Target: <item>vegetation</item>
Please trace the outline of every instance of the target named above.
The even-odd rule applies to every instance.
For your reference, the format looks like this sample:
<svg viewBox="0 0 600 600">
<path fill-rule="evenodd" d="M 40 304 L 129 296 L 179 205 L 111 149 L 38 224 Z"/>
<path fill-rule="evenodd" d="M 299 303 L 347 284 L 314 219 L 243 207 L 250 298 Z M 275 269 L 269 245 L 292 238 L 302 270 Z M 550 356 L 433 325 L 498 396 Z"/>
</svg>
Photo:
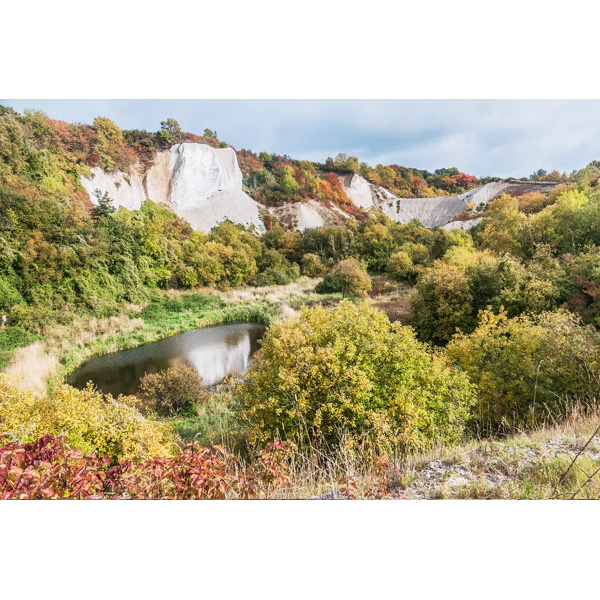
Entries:
<svg viewBox="0 0 600 600">
<path fill-rule="evenodd" d="M 22 390 L 4 374 L 0 374 L 0 432 L 8 434 L 18 443 L 34 442 L 45 434 L 60 435 L 68 433 L 69 439 L 74 448 L 80 448 L 85 454 L 94 451 L 100 456 L 107 456 L 114 463 L 124 460 L 137 461 L 155 456 L 167 456 L 172 454 L 176 448 L 175 432 L 170 424 L 143 417 L 136 407 L 139 402 L 137 398 L 120 396 L 116 399 L 97 392 L 90 387 L 81 391 L 67 385 L 57 385 L 51 395 L 38 395 Z"/>
<path fill-rule="evenodd" d="M 14 350 L 20 347 L 24 347 L 34 342 L 38 338 L 29 332 L 19 327 L 11 327 L 4 330 L 0 330 L 0 370 L 8 364 L 10 356 Z"/>
<path fill-rule="evenodd" d="M 576 407 L 591 418 L 596 415 L 600 376 L 600 163 L 596 161 L 570 175 L 535 170 L 528 181 L 557 183 L 553 191 L 508 193 L 477 209 L 483 219 L 469 231 L 424 228 L 417 220 L 404 225 L 352 205 L 341 182 L 355 172 L 401 198 L 459 194 L 483 182 L 454 168 L 425 171 L 392 165 L 371 167 L 343 154 L 319 163 L 245 150 L 236 151 L 247 193 L 268 206 L 312 200 L 335 205 L 353 217 L 341 226 L 288 231 L 268 217 L 263 236 L 226 221 L 206 233 L 193 231 L 188 223 L 148 200 L 139 211 L 114 210 L 107 193 L 88 198 L 79 180 L 94 167 L 125 173 L 149 168 L 156 152 L 185 141 L 227 147 L 208 127 L 200 137 L 183 131 L 174 119 L 161 120 L 159 132 L 125 131 L 101 115 L 90 126 L 63 123 L 31 110 L 22 115 L 0 106 L 0 312 L 9 318 L 0 331 L 0 369 L 22 367 L 40 394 L 22 390 L 7 374 L 0 374 L 0 494 L 4 497 L 125 497 L 148 498 L 253 497 L 306 496 L 308 483 L 321 493 L 328 484 L 348 497 L 400 497 L 418 477 L 415 454 L 443 457 L 476 446 L 472 458 L 495 484 L 490 487 L 475 476 L 461 492 L 444 485 L 431 496 L 552 497 L 576 486 L 584 497 L 593 497 L 592 482 L 570 467 L 567 450 L 549 459 L 539 456 L 511 468 L 509 436 L 517 430 L 532 436 L 548 425 L 566 423 Z M 224 392 L 208 393 L 191 366 L 145 375 L 138 398 L 105 396 L 91 389 L 77 390 L 59 382 L 89 356 L 133 346 L 194 327 L 249 320 L 271 325 L 249 371 Z M 393 324 L 376 306 L 391 311 L 391 289 L 405 290 L 411 313 Z M 498 469 L 481 456 L 481 436 L 497 451 L 496 458 L 517 481 L 512 487 L 497 483 Z M 594 473 L 598 457 L 587 452 L 579 466 Z"/>
<path fill-rule="evenodd" d="M 595 375 L 600 369 L 600 336 L 593 328 L 581 326 L 578 319 L 566 311 L 553 312 L 532 316 L 521 315 L 510 320 L 503 309 L 497 315 L 488 310 L 481 314 L 477 328 L 471 335 L 459 334 L 448 344 L 448 357 L 459 365 L 477 386 L 479 398 L 477 409 L 478 426 L 485 432 L 501 429 L 511 431 L 516 427 L 531 427 L 551 418 L 564 417 L 573 403 L 593 404 L 600 393 L 600 381 Z"/>
<path fill-rule="evenodd" d="M 361 267 L 360 263 L 355 258 L 349 258 L 339 262 L 325 277 L 318 285 L 315 290 L 319 293 L 341 292 L 343 298 L 349 295 L 351 296 L 366 297 L 372 286 L 370 277 Z"/>
<path fill-rule="evenodd" d="M 197 415 L 197 405 L 208 399 L 208 393 L 195 368 L 191 364 L 178 367 L 173 367 L 159 373 L 148 373 L 140 380 L 138 396 L 160 415 L 167 416 L 173 416 L 181 413 L 192 416 Z"/>
<path fill-rule="evenodd" d="M 339 446 L 343 440 L 351 449 L 365 443 L 385 453 L 397 449 L 402 452 L 423 448 L 437 441 L 455 442 L 460 439 L 474 398 L 473 391 L 465 376 L 452 370 L 440 357 L 430 354 L 425 346 L 417 341 L 410 329 L 389 322 L 385 315 L 365 304 L 357 306 L 347 301 L 334 310 L 315 308 L 302 310 L 298 318 L 273 325 L 263 338 L 262 348 L 243 380 L 236 386 L 234 393 L 251 425 L 253 437 L 263 440 L 276 436 L 285 439 L 297 439 L 330 448 Z"/>
</svg>

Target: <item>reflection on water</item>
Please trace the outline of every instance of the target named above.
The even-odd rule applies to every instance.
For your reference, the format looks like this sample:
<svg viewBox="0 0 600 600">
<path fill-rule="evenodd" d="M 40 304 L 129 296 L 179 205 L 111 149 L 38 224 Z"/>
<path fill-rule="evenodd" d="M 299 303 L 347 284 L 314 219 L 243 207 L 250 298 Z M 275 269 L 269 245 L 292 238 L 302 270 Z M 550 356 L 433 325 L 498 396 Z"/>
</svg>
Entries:
<svg viewBox="0 0 600 600">
<path fill-rule="evenodd" d="M 249 359 L 259 348 L 258 342 L 265 330 L 263 326 L 252 324 L 237 324 L 210 328 L 193 330 L 132 349 L 102 356 L 92 360 L 82 367 L 74 374 L 69 383 L 75 387 L 83 388 L 90 379 L 103 393 L 120 394 L 132 394 L 136 392 L 140 379 L 147 373 L 154 373 L 190 362 L 208 386 L 222 382 L 227 375 L 233 372 L 243 373 L 247 370 Z"/>
</svg>

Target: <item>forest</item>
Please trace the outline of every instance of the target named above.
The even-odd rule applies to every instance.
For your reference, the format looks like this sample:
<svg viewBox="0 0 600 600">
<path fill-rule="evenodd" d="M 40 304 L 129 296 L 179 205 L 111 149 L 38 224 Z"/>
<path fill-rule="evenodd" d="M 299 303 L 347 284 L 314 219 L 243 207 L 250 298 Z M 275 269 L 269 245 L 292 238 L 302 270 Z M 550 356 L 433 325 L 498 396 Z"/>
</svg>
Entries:
<svg viewBox="0 0 600 600">
<path fill-rule="evenodd" d="M 262 152 L 235 150 L 247 194 L 267 207 L 314 200 L 334 203 L 352 218 L 337 226 L 292 230 L 269 215 L 263 235 L 226 220 L 207 233 L 195 231 L 185 220 L 148 199 L 139 210 L 114 209 L 107 193 L 90 200 L 79 180 L 94 167 L 127 172 L 134 164 L 149 168 L 156 153 L 183 141 L 227 147 L 210 128 L 198 135 L 183 132 L 175 119 L 164 120 L 158 133 L 121 129 L 107 117 L 97 117 L 92 125 L 68 124 L 34 110 L 19 114 L 0 105 L 0 314 L 7 316 L 0 333 L 0 498 L 240 498 L 305 497 L 330 491 L 348 498 L 411 498 L 428 452 L 445 458 L 450 475 L 459 451 L 480 460 L 486 443 L 497 450 L 496 463 L 486 462 L 462 488 L 443 488 L 442 497 L 535 498 L 559 497 L 575 491 L 583 497 L 598 497 L 593 446 L 581 458 L 585 468 L 571 468 L 569 452 L 534 457 L 515 465 L 506 457 L 527 445 L 513 436 L 576 433 L 580 448 L 590 435 L 600 389 L 600 160 L 572 173 L 536 171 L 526 180 L 556 182 L 552 191 L 503 194 L 489 203 L 472 229 L 428 229 L 417 221 L 401 224 L 380 213 L 359 208 L 344 193 L 338 176 L 354 172 L 401 198 L 454 196 L 495 179 L 479 179 L 450 167 L 429 171 L 392 165 L 372 167 L 343 153 L 320 164 Z M 146 377 L 138 395 L 109 397 L 90 386 L 82 391 L 65 383 L 68 374 L 91 355 L 129 347 L 198 326 L 252 320 L 269 326 L 248 371 L 216 390 L 207 388 L 187 366 Z M 54 362 L 43 390 L 26 389 L 13 374 L 16 356 L 38 344 Z M 399 319 L 378 309 L 391 299 L 407 304 Z M 270 299 L 303 285 L 303 291 L 282 304 Z M 85 341 L 75 337 L 90 329 Z"/>
</svg>

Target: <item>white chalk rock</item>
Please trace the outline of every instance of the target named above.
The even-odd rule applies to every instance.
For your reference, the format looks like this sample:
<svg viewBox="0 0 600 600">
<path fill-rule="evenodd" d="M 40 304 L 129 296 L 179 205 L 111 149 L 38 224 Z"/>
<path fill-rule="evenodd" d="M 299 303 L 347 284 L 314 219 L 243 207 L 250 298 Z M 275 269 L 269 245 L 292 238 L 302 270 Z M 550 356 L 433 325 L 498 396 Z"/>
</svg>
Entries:
<svg viewBox="0 0 600 600">
<path fill-rule="evenodd" d="M 269 207 L 269 212 L 275 216 L 284 224 L 288 227 L 301 231 L 312 228 L 324 227 L 341 224 L 350 217 L 344 212 L 336 206 L 330 203 L 326 206 L 315 200 L 309 200 L 305 202 L 299 202 L 286 204 L 280 207 Z"/>
<path fill-rule="evenodd" d="M 189 222 L 193 228 L 207 232 L 219 223 L 227 219 L 249 227 L 254 226 L 257 232 L 264 232 L 264 227 L 259 210 L 264 208 L 242 191 L 242 176 L 234 150 L 230 148 L 214 148 L 204 144 L 184 143 L 175 145 L 167 151 L 158 153 L 143 182 L 135 169 L 128 175 L 121 173 L 105 173 L 99 168 L 93 169 L 94 177 L 89 180 L 82 179 L 82 183 L 94 202 L 94 189 L 108 193 L 117 208 L 122 206 L 130 210 L 139 209 L 146 198 L 169 209 Z M 123 177 L 130 177 L 131 185 L 125 188 Z"/>
<path fill-rule="evenodd" d="M 353 173 L 355 174 L 340 176 L 339 178 L 345 193 L 348 197 L 356 206 L 364 209 L 368 209 L 373 206 L 374 201 L 372 185 L 359 174 Z"/>
<path fill-rule="evenodd" d="M 93 175 L 89 178 L 81 177 L 81 183 L 88 194 L 93 204 L 97 205 L 98 203 L 95 193 L 99 189 L 101 194 L 107 193 L 112 200 L 112 204 L 115 208 L 124 207 L 129 210 L 139 210 L 146 198 L 141 177 L 134 169 L 129 175 L 120 171 L 105 173 L 99 166 L 91 169 Z"/>
</svg>

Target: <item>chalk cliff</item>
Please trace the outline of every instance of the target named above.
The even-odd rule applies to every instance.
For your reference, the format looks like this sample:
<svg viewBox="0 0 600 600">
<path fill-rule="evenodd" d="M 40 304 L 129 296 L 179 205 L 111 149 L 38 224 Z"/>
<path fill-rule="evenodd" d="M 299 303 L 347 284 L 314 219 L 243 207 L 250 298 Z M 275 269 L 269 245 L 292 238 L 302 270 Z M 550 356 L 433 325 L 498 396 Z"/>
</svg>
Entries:
<svg viewBox="0 0 600 600">
<path fill-rule="evenodd" d="M 230 148 L 214 148 L 205 144 L 185 143 L 175 145 L 168 150 L 158 153 L 150 169 L 143 176 L 137 167 L 128 174 L 120 172 L 105 173 L 100 167 L 92 169 L 92 178 L 82 178 L 82 184 L 95 204 L 94 190 L 99 189 L 102 193 L 107 192 L 112 199 L 115 207 L 124 207 L 131 210 L 140 208 L 146 198 L 168 208 L 189 222 L 193 228 L 208 231 L 226 218 L 249 227 L 254 225 L 258 232 L 265 231 L 259 211 L 264 208 L 242 191 L 242 176 L 234 150 Z"/>
<path fill-rule="evenodd" d="M 104 171 L 98 167 L 92 169 L 92 177 L 81 180 L 93 203 L 97 202 L 94 192 L 98 188 L 102 194 L 108 193 L 115 207 L 124 207 L 130 210 L 140 209 L 146 198 L 168 208 L 189 222 L 193 228 L 208 232 L 213 227 L 226 219 L 254 228 L 259 233 L 265 231 L 261 211 L 268 211 L 279 219 L 287 226 L 301 230 L 311 227 L 319 227 L 339 224 L 350 217 L 334 205 L 325 205 L 315 200 L 291 203 L 268 209 L 255 201 L 242 190 L 243 178 L 234 150 L 230 148 L 214 148 L 206 144 L 182 143 L 157 154 L 150 168 L 143 174 L 138 166 L 129 173 Z M 492 200 L 503 193 L 520 189 L 524 191 L 547 191 L 557 184 L 509 180 L 492 182 L 459 195 L 430 198 L 400 198 L 383 188 L 372 184 L 356 173 L 339 176 L 344 192 L 356 206 L 368 211 L 381 211 L 395 221 L 407 223 L 417 218 L 425 227 L 433 228 L 450 224 L 461 213 L 472 207 L 476 216 Z M 474 220 L 457 223 L 446 228 L 469 228 L 479 221 Z"/>
<path fill-rule="evenodd" d="M 551 183 L 533 183 L 511 180 L 493 182 L 475 188 L 460 195 L 429 198 L 399 198 L 383 188 L 372 184 L 364 179 L 361 175 L 355 173 L 340 177 L 340 181 L 345 192 L 349 199 L 356 205 L 369 210 L 377 210 L 381 211 L 395 221 L 402 223 L 408 223 L 414 219 L 418 219 L 425 227 L 432 228 L 445 225 L 471 206 L 477 211 L 481 211 L 490 201 L 504 193 L 517 190 L 530 191 L 548 191 L 557 184 Z M 469 228 L 477 223 L 466 222 L 469 224 L 450 228 Z"/>
</svg>

